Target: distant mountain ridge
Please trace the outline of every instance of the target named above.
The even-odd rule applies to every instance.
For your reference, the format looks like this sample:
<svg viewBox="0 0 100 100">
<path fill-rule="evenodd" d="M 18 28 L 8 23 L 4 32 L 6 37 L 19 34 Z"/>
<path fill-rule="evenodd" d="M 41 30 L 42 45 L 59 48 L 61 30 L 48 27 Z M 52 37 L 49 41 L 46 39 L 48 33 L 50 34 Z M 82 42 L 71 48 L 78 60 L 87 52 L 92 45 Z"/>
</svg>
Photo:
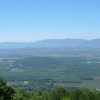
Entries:
<svg viewBox="0 0 100 100">
<path fill-rule="evenodd" d="M 8 42 L 0 43 L 0 49 L 9 49 L 24 48 L 30 48 L 28 47 L 33 48 L 45 48 L 43 47 L 50 48 L 52 47 L 55 48 L 53 47 L 58 48 L 63 48 L 61 47 L 70 48 L 100 48 L 100 39 L 87 40 L 83 39 L 49 39 L 47 40 L 43 40 L 35 42 Z"/>
</svg>

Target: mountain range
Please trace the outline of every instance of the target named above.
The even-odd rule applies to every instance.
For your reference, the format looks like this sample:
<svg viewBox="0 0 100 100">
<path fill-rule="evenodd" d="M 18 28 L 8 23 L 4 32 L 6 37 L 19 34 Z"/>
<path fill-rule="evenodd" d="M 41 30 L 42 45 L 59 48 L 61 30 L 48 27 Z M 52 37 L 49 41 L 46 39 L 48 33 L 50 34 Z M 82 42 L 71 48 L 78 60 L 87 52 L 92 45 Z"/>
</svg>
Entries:
<svg viewBox="0 0 100 100">
<path fill-rule="evenodd" d="M 16 57 L 20 58 L 34 56 L 100 56 L 100 39 L 89 40 L 81 39 L 48 39 L 50 40 L 45 40 L 34 42 L 8 42 L 0 43 L 0 58 L 5 58 L 14 57 L 14 58 Z"/>
<path fill-rule="evenodd" d="M 89 48 L 87 49 L 91 48 L 89 49 L 94 48 L 100 48 L 100 39 L 87 40 L 83 39 L 49 39 L 47 40 L 43 40 L 35 42 L 6 42 L 0 43 L 0 49 L 11 49 L 26 48 L 78 48 L 76 49 L 80 48 L 84 49 L 87 48 L 85 49 Z"/>
</svg>

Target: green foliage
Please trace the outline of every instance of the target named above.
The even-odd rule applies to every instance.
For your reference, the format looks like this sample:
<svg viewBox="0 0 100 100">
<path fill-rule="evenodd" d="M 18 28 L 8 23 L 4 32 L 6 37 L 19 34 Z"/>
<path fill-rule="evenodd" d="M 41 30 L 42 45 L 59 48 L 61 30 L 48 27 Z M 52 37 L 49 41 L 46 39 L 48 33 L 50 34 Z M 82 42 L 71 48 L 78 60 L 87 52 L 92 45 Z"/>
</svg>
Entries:
<svg viewBox="0 0 100 100">
<path fill-rule="evenodd" d="M 62 100 L 71 100 L 70 97 L 63 97 Z"/>
<path fill-rule="evenodd" d="M 22 89 L 14 89 L 11 87 L 7 86 L 6 81 L 4 79 L 0 78 L 0 100 L 100 100 L 100 92 L 95 90 L 90 90 L 86 88 L 79 88 L 68 90 L 62 87 L 57 88 L 48 92 L 44 91 L 42 91 L 34 92 L 34 93 L 26 91 Z"/>
<path fill-rule="evenodd" d="M 16 91 L 13 97 L 13 100 L 31 100 L 32 96 L 33 95 L 29 92 L 27 92 L 21 89 L 16 89 Z"/>
<path fill-rule="evenodd" d="M 76 89 L 76 90 L 72 92 L 71 99 L 74 100 L 89 100 L 87 93 L 87 92 L 80 89 Z"/>
<path fill-rule="evenodd" d="M 35 93 L 33 97 L 33 100 L 48 100 L 49 96 L 48 98 L 48 93 L 40 91 L 36 93 Z"/>
<path fill-rule="evenodd" d="M 65 95 L 66 97 L 66 90 L 64 88 L 60 87 L 61 88 L 58 88 L 54 90 L 50 93 L 50 100 L 61 100 L 61 97 L 62 99 Z"/>
<path fill-rule="evenodd" d="M 0 78 L 0 100 L 12 100 L 13 99 L 14 89 L 13 89 L 10 87 L 6 85 L 6 81 L 4 79 Z"/>
</svg>

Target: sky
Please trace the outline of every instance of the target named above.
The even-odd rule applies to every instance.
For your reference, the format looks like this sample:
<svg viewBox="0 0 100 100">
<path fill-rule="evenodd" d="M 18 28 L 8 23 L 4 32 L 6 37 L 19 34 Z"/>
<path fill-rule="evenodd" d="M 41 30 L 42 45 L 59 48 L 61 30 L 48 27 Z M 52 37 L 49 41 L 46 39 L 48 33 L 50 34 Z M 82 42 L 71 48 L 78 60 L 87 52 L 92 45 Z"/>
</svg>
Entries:
<svg viewBox="0 0 100 100">
<path fill-rule="evenodd" d="M 47 39 L 58 39 L 72 38 L 85 39 L 93 39 L 100 38 L 100 0 L 0 0 L 0 42 L 29 42 Z"/>
</svg>

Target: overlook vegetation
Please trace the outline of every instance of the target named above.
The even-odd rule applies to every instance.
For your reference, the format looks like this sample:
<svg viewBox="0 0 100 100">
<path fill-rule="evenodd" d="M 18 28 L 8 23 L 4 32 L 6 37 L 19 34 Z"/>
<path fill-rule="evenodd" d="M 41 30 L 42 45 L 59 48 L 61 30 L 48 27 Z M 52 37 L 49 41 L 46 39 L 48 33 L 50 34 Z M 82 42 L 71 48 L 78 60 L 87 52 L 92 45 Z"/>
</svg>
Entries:
<svg viewBox="0 0 100 100">
<path fill-rule="evenodd" d="M 0 100 L 100 100 L 100 92 L 95 90 L 91 90 L 84 88 L 71 89 L 70 91 L 68 88 L 68 90 L 62 87 L 56 88 L 52 90 L 47 92 L 45 91 L 31 92 L 20 89 L 15 89 L 11 87 L 7 86 L 6 81 L 4 81 L 1 77 L 0 79 Z"/>
</svg>

